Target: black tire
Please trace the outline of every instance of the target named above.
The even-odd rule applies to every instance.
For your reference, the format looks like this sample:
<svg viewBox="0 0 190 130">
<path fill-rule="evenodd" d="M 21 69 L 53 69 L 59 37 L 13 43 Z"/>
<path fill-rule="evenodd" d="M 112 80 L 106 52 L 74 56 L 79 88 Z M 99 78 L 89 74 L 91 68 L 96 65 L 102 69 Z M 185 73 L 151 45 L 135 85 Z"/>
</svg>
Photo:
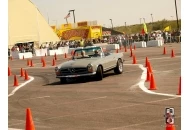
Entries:
<svg viewBox="0 0 190 130">
<path fill-rule="evenodd" d="M 60 83 L 62 84 L 67 83 L 66 78 L 60 78 Z"/>
<path fill-rule="evenodd" d="M 123 61 L 122 63 L 121 59 L 118 59 L 116 68 L 114 70 L 115 73 L 118 74 L 122 74 L 123 72 Z"/>
<path fill-rule="evenodd" d="M 98 66 L 96 73 L 96 76 L 95 77 L 97 81 L 103 80 L 103 71 L 101 66 Z"/>
</svg>

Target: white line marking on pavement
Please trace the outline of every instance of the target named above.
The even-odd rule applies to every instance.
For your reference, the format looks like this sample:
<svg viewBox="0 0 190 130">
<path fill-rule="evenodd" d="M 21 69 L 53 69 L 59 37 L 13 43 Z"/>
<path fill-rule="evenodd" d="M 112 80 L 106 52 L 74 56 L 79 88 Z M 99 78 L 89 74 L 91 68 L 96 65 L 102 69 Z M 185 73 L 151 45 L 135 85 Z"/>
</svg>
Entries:
<svg viewBox="0 0 190 130">
<path fill-rule="evenodd" d="M 171 94 L 159 93 L 154 92 L 147 89 L 144 84 L 145 84 L 146 78 L 147 69 L 141 64 L 134 64 L 137 66 L 141 69 L 143 70 L 141 77 L 140 83 L 139 81 L 137 84 L 133 85 L 133 87 L 137 85 L 145 92 L 149 94 L 152 94 L 164 96 L 177 97 L 181 97 L 181 95 L 175 95 Z M 126 65 L 134 65 L 132 64 L 123 64 Z"/>
<path fill-rule="evenodd" d="M 27 81 L 16 87 L 8 96 L 9 97 L 13 95 L 14 95 L 15 92 L 22 87 L 27 84 L 34 80 L 34 77 L 30 76 L 28 77 L 31 78 Z"/>
<path fill-rule="evenodd" d="M 164 101 L 170 100 L 177 99 L 177 97 L 172 97 L 174 98 L 169 98 L 158 100 L 146 102 L 144 102 L 136 104 L 128 105 L 117 107 L 105 109 L 92 111 L 86 112 L 75 114 L 71 114 L 62 116 L 52 117 L 40 120 L 38 121 L 43 121 L 55 119 L 67 117 L 71 116 L 75 116 L 85 114 L 89 114 L 98 112 L 102 112 L 112 110 L 120 109 L 124 108 L 137 106 L 151 104 L 149 103 L 154 103 Z"/>
<path fill-rule="evenodd" d="M 12 128 L 8 128 L 8 130 L 24 130 L 22 129 L 18 129 Z"/>
</svg>

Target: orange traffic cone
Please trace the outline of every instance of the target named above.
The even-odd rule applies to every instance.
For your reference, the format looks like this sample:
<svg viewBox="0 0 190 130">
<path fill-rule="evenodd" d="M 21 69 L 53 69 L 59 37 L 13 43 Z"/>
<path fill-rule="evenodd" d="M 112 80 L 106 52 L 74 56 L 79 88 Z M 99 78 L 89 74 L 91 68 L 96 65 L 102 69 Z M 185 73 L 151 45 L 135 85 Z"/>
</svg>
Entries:
<svg viewBox="0 0 190 130">
<path fill-rule="evenodd" d="M 67 54 L 65 52 L 64 58 L 67 58 Z"/>
<path fill-rule="evenodd" d="M 18 81 L 16 75 L 14 75 L 14 86 L 18 86 Z"/>
<path fill-rule="evenodd" d="M 166 124 L 166 130 L 176 130 L 174 125 L 172 124 Z"/>
<path fill-rule="evenodd" d="M 8 76 L 12 75 L 11 74 L 11 71 L 9 66 L 8 68 Z"/>
<path fill-rule="evenodd" d="M 146 57 L 145 63 L 145 67 L 148 67 L 148 57 Z"/>
<path fill-rule="evenodd" d="M 33 123 L 32 114 L 30 108 L 27 108 L 26 111 L 26 121 L 25 130 L 35 130 L 34 121 Z"/>
<path fill-rule="evenodd" d="M 23 69 L 21 67 L 20 73 L 20 77 L 24 77 L 25 75 Z"/>
<path fill-rule="evenodd" d="M 134 44 L 134 50 L 136 50 L 136 46 Z"/>
<path fill-rule="evenodd" d="M 149 82 L 151 77 L 150 78 L 151 74 L 150 76 L 150 71 L 148 67 L 147 68 L 147 73 L 146 82 Z"/>
<path fill-rule="evenodd" d="M 116 53 L 118 53 L 118 49 L 116 49 Z"/>
<path fill-rule="evenodd" d="M 25 59 L 23 54 L 23 61 Z"/>
<path fill-rule="evenodd" d="M 57 57 L 56 52 L 54 56 L 55 60 L 57 60 Z"/>
<path fill-rule="evenodd" d="M 156 90 L 156 85 L 153 74 L 151 74 L 150 86 L 149 90 Z"/>
<path fill-rule="evenodd" d="M 30 61 L 31 60 L 27 59 L 27 66 L 28 66 L 32 65 L 30 63 Z"/>
<path fill-rule="evenodd" d="M 132 46 L 130 44 L 130 51 L 132 51 Z"/>
<path fill-rule="evenodd" d="M 133 54 L 133 64 L 136 64 L 137 63 L 136 58 L 135 54 L 134 56 Z"/>
<path fill-rule="evenodd" d="M 125 47 L 125 52 L 127 52 L 127 47 Z"/>
<path fill-rule="evenodd" d="M 55 59 L 53 57 L 52 66 L 55 66 Z"/>
<path fill-rule="evenodd" d="M 176 95 L 181 95 L 181 76 L 179 82 L 178 94 Z"/>
<path fill-rule="evenodd" d="M 31 59 L 30 66 L 30 67 L 34 67 L 33 62 Z"/>
<path fill-rule="evenodd" d="M 171 53 L 171 58 L 175 57 L 174 50 L 172 48 Z"/>
<path fill-rule="evenodd" d="M 42 66 L 42 67 L 46 67 L 45 59 L 44 61 L 43 59 Z"/>
<path fill-rule="evenodd" d="M 130 57 L 134 56 L 133 55 L 133 51 L 131 49 L 131 52 Z"/>
<path fill-rule="evenodd" d="M 166 48 L 164 46 L 163 55 L 167 54 L 166 53 Z"/>
<path fill-rule="evenodd" d="M 154 72 L 152 70 L 151 64 L 148 60 L 147 64 L 148 62 L 147 66 L 149 69 L 150 73 Z"/>
<path fill-rule="evenodd" d="M 29 79 L 27 71 L 25 69 L 25 80 L 28 80 Z"/>
</svg>

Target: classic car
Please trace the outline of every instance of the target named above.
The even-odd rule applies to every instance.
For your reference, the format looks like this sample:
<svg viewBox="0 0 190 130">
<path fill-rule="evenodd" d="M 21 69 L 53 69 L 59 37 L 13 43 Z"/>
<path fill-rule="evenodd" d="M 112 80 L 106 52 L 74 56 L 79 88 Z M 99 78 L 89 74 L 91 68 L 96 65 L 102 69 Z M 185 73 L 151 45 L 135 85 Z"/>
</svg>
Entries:
<svg viewBox="0 0 190 130">
<path fill-rule="evenodd" d="M 123 53 L 118 53 L 104 52 L 102 48 L 101 47 L 93 46 L 92 47 L 78 48 L 76 48 L 73 55 L 71 60 L 64 62 L 60 64 L 55 67 L 56 78 L 59 78 L 61 83 L 66 83 L 68 78 L 88 77 L 92 76 L 93 77 L 97 80 L 102 80 L 103 78 L 103 74 L 109 71 L 114 70 L 115 73 L 117 74 L 121 74 L 123 71 L 123 64 L 124 60 L 123 57 Z"/>
</svg>

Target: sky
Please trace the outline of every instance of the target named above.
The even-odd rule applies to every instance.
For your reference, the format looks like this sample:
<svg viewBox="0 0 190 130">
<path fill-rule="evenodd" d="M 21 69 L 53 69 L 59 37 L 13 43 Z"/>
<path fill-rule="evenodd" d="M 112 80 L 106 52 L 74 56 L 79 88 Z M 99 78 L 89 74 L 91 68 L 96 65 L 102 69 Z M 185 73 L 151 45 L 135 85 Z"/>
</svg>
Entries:
<svg viewBox="0 0 190 130">
<path fill-rule="evenodd" d="M 151 22 L 152 20 L 151 15 L 152 13 L 153 21 L 163 20 L 164 19 L 171 20 L 175 20 L 176 18 L 175 4 L 175 0 L 31 0 L 31 2 L 35 4 L 38 8 L 47 21 L 49 17 L 49 24 L 52 25 L 57 25 L 64 24 L 67 22 L 64 18 L 68 13 L 69 10 L 75 10 L 75 16 L 76 22 L 85 21 L 92 21 L 97 20 L 98 24 L 103 26 L 110 27 L 111 27 L 111 23 L 110 19 L 112 19 L 113 25 L 114 26 L 124 26 L 126 21 L 126 25 L 140 24 L 140 18 L 145 18 L 146 23 L 147 22 Z M 178 17 L 180 20 L 181 16 L 181 0 L 176 0 L 177 4 Z M 72 23 L 74 22 L 72 13 L 71 15 L 72 16 L 68 18 L 68 22 Z"/>
</svg>

